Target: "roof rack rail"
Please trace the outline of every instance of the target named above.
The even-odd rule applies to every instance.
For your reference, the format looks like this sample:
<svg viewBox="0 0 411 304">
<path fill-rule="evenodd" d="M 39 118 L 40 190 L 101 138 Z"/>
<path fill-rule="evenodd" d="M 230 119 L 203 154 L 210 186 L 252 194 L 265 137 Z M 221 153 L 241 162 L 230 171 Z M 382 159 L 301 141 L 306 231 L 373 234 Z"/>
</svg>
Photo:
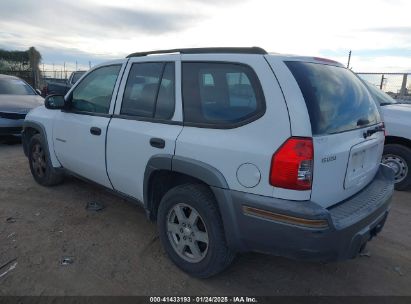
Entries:
<svg viewBox="0 0 411 304">
<path fill-rule="evenodd" d="M 125 58 L 137 57 L 141 57 L 154 54 L 180 53 L 181 54 L 194 54 L 217 53 L 225 53 L 248 54 L 260 54 L 264 55 L 268 53 L 263 49 L 259 47 L 212 47 L 208 48 L 187 48 L 177 49 L 159 50 L 143 52 L 136 52 L 129 55 Z"/>
</svg>

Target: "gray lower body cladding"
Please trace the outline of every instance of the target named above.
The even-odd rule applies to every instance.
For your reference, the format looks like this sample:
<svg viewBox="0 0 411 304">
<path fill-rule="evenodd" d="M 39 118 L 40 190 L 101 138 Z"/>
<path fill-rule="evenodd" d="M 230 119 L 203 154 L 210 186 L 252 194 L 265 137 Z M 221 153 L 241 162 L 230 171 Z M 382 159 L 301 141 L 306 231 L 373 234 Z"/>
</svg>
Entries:
<svg viewBox="0 0 411 304">
<path fill-rule="evenodd" d="M 255 251 L 293 258 L 298 260 L 331 261 L 343 260 L 355 257 L 370 239 L 378 233 L 383 227 L 388 214 L 390 201 L 394 191 L 392 170 L 382 165 L 373 181 L 361 191 L 352 197 L 328 209 L 322 207 L 310 201 L 297 202 L 278 199 L 217 188 L 213 189 L 220 207 L 228 244 L 234 251 Z"/>
</svg>

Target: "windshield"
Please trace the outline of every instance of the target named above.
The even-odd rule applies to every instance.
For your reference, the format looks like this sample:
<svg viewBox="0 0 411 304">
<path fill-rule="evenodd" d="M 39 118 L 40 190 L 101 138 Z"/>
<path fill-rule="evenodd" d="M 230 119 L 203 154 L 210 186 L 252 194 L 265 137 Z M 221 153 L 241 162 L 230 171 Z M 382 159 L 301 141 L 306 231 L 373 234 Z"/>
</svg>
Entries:
<svg viewBox="0 0 411 304">
<path fill-rule="evenodd" d="M 0 94 L 17 95 L 34 95 L 36 94 L 32 88 L 22 80 L 14 78 L 3 78 L 1 79 L 0 80 Z"/>
<path fill-rule="evenodd" d="M 381 106 L 399 103 L 387 94 L 372 84 L 366 81 L 364 81 L 372 96 Z"/>
<path fill-rule="evenodd" d="M 296 61 L 287 61 L 286 64 L 292 73 L 300 88 L 306 103 L 310 119 L 313 135 L 319 135 L 332 134 L 351 130 L 375 124 L 381 121 L 377 107 L 361 80 L 353 73 L 345 68 L 329 65 Z"/>
<path fill-rule="evenodd" d="M 86 73 L 84 72 L 75 72 L 73 75 L 71 82 L 73 84 L 74 84 Z"/>
</svg>

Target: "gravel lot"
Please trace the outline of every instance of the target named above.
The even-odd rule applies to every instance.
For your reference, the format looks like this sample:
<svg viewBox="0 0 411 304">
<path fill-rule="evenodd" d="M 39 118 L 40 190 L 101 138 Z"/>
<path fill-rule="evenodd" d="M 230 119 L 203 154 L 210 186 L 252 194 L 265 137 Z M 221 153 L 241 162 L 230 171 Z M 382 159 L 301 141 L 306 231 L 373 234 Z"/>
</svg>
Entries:
<svg viewBox="0 0 411 304">
<path fill-rule="evenodd" d="M 159 242 L 155 224 L 147 221 L 142 208 L 120 199 L 100 188 L 72 178 L 67 178 L 63 185 L 52 188 L 45 188 L 36 184 L 32 178 L 20 144 L 8 145 L 0 144 L 0 264 L 0 295 L 223 295 L 411 295 L 411 192 L 396 192 L 393 199 L 392 210 L 383 232 L 367 246 L 369 255 L 345 262 L 325 264 L 298 262 L 282 258 L 253 253 L 239 255 L 232 267 L 219 276 L 206 280 L 193 279 L 180 271 L 169 261 Z M 104 203 L 107 207 L 102 211 L 93 213 L 84 209 L 87 203 L 94 200 Z M 64 266 L 60 265 L 63 257 L 70 257 L 74 263 Z M 12 268 L 6 275 L 1 274 Z"/>
</svg>

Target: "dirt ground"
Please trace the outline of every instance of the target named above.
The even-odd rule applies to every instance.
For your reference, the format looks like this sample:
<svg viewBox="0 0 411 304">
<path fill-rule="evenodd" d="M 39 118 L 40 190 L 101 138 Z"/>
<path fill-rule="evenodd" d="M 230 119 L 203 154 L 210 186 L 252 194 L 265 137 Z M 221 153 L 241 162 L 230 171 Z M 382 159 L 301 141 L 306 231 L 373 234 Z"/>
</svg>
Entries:
<svg viewBox="0 0 411 304">
<path fill-rule="evenodd" d="M 396 192 L 393 199 L 392 210 L 383 232 L 367 246 L 369 255 L 345 262 L 325 264 L 298 262 L 282 258 L 253 253 L 239 255 L 232 266 L 223 274 L 207 280 L 193 279 L 175 267 L 166 256 L 159 241 L 155 224 L 147 221 L 142 208 L 120 199 L 100 188 L 70 177 L 63 185 L 45 189 L 34 182 L 20 144 L 0 145 L 0 295 L 218 295 L 411 295 L 411 192 Z M 84 209 L 89 201 L 103 202 L 107 207 L 102 211 L 93 213 Z M 65 256 L 71 258 L 73 263 L 64 266 L 60 263 Z"/>
</svg>

